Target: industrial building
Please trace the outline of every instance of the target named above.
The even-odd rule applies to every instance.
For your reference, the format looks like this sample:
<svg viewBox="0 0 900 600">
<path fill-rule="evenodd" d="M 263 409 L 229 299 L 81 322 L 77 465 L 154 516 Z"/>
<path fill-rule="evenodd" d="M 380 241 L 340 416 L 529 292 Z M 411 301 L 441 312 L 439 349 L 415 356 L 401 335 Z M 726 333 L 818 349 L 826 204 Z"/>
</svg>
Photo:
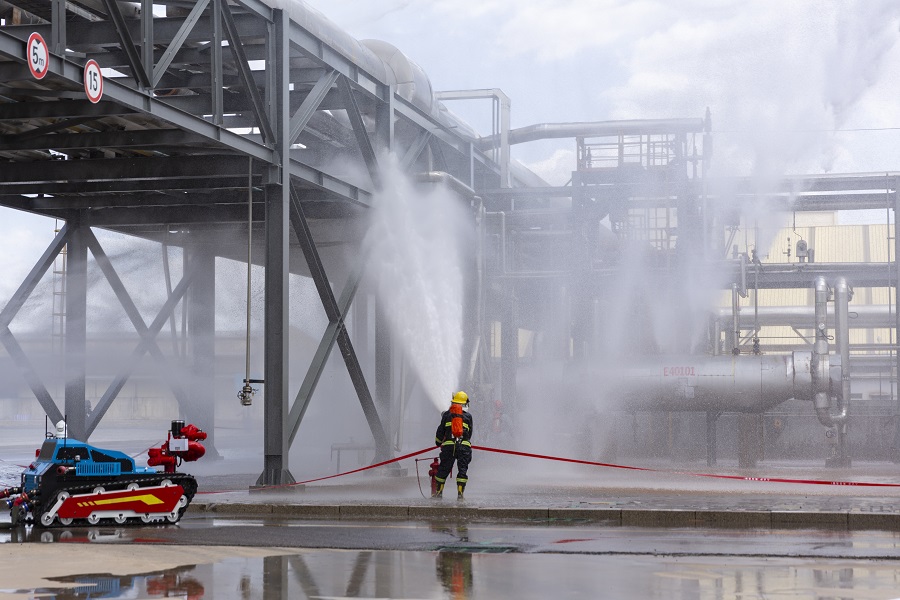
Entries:
<svg viewBox="0 0 900 600">
<path fill-rule="evenodd" d="M 470 236 L 461 251 L 459 368 L 449 384 L 470 390 L 487 437 L 510 441 L 511 432 L 549 414 L 562 416 L 557 433 L 585 453 L 673 456 L 676 447 L 689 458 L 736 458 L 743 467 L 768 458 L 812 457 L 837 466 L 851 466 L 854 459 L 894 460 L 900 427 L 897 386 L 900 266 L 892 222 L 900 201 L 896 174 L 796 175 L 765 187 L 749 178 L 712 178 L 714 114 L 627 121 L 546 123 L 510 129 L 511 100 L 499 89 L 434 91 L 423 69 L 387 42 L 354 39 L 301 2 L 142 0 L 1 0 L 0 5 L 0 205 L 58 220 L 59 230 L 0 312 L 0 341 L 30 399 L 54 422 L 65 417 L 74 436 L 86 439 L 138 381 L 150 400 L 178 407 L 184 418 L 214 430 L 221 401 L 262 407 L 261 485 L 293 482 L 289 451 L 310 420 L 344 415 L 319 386 L 329 360 L 344 363 L 356 417 L 365 424 L 374 459 L 388 458 L 402 446 L 404 429 L 430 408 L 421 371 L 413 368 L 424 351 L 405 344 L 401 325 L 417 326 L 411 314 L 390 310 L 370 261 L 369 232 L 375 230 L 380 198 L 391 193 L 391 160 L 425 199 L 437 189 L 449 192 L 465 213 Z M 569 185 L 551 186 L 511 158 L 511 146 L 548 139 L 570 139 L 578 157 Z M 489 99 L 494 131 L 476 132 L 452 112 L 454 100 Z M 23 308 L 42 294 L 49 309 L 45 337 L 22 325 Z M 885 215 L 879 225 L 835 226 L 837 214 L 865 209 Z M 100 298 L 116 300 L 116 333 L 96 311 Z M 123 239 L 160 248 L 137 256 L 112 248 Z M 300 302 L 301 290 L 314 291 L 314 305 Z M 151 266 L 159 276 L 151 280 L 140 268 Z"/>
</svg>

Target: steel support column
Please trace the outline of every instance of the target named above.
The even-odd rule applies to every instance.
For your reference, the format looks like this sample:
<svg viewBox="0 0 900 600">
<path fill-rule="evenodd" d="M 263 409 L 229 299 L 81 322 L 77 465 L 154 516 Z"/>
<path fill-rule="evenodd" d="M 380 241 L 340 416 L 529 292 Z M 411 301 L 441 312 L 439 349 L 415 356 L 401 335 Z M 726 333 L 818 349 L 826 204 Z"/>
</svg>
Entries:
<svg viewBox="0 0 900 600">
<path fill-rule="evenodd" d="M 50 48 L 52 52 L 60 56 L 65 54 L 66 46 L 66 0 L 52 0 L 51 25 L 51 35 Z"/>
<path fill-rule="evenodd" d="M 85 441 L 87 437 L 87 410 L 85 393 L 86 371 L 86 359 L 87 273 L 88 237 L 84 228 L 88 226 L 80 220 L 79 216 L 68 223 L 72 230 L 67 245 L 66 286 L 65 307 L 66 311 L 64 348 L 65 352 L 65 401 L 64 414 L 67 421 L 69 436 Z"/>
<path fill-rule="evenodd" d="M 182 405 L 186 422 L 195 424 L 206 432 L 208 436 L 206 441 L 207 455 L 219 457 L 215 442 L 215 283 L 216 276 L 214 248 L 205 244 L 197 244 L 189 249 L 188 260 L 196 274 L 195 278 L 188 293 L 188 336 L 192 359 L 191 377 L 188 401 Z"/>
<path fill-rule="evenodd" d="M 273 124 L 275 148 L 280 165 L 268 168 L 265 190 L 265 293 L 264 352 L 264 470 L 256 482 L 260 485 L 278 485 L 295 481 L 289 470 L 289 445 L 286 424 L 288 414 L 289 372 L 289 232 L 290 185 L 288 168 L 289 152 L 289 67 L 288 18 L 284 11 L 276 9 L 270 29 L 267 75 L 267 98 L 270 111 L 268 122 Z M 228 8 L 223 5 L 223 14 L 228 14 Z"/>
</svg>

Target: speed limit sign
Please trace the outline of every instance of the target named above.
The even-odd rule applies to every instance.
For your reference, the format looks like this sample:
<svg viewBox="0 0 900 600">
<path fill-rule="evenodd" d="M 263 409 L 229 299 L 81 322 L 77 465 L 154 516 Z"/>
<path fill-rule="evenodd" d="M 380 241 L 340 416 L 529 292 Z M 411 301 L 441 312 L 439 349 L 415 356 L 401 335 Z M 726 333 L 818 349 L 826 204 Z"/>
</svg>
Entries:
<svg viewBox="0 0 900 600">
<path fill-rule="evenodd" d="M 30 35 L 26 44 L 26 57 L 31 74 L 38 80 L 42 79 L 46 74 L 49 68 L 49 50 L 47 45 L 41 35 L 35 32 Z"/>
<path fill-rule="evenodd" d="M 84 71 L 84 88 L 87 96 L 91 103 L 98 103 L 102 97 L 103 91 L 103 79 L 99 64 L 95 60 L 91 59 L 85 64 Z"/>
</svg>

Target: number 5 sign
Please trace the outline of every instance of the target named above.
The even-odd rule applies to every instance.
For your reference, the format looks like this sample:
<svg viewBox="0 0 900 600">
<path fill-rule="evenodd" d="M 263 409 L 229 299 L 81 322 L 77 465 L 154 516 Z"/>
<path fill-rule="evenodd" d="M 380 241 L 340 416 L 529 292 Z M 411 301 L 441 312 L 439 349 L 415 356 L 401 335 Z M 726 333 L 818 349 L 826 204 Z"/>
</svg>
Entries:
<svg viewBox="0 0 900 600">
<path fill-rule="evenodd" d="M 85 64 L 84 71 L 84 89 L 89 100 L 93 103 L 98 103 L 102 97 L 103 91 L 103 79 L 100 67 L 95 60 L 91 59 Z"/>
<path fill-rule="evenodd" d="M 49 50 L 44 40 L 41 35 L 35 32 L 30 35 L 26 44 L 26 57 L 30 71 L 34 78 L 39 80 L 43 78 L 48 71 L 49 63 Z"/>
</svg>

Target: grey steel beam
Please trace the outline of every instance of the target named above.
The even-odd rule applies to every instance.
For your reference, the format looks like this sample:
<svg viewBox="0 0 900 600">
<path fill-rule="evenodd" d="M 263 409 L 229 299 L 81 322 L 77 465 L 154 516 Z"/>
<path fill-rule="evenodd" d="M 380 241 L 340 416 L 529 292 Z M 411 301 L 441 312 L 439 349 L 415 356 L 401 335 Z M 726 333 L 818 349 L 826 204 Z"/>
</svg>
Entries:
<svg viewBox="0 0 900 600">
<path fill-rule="evenodd" d="M 247 10 L 271 23 L 274 19 L 274 11 L 273 7 L 260 0 L 235 0 L 235 3 Z"/>
<path fill-rule="evenodd" d="M 336 321 L 329 322 L 325 330 L 296 397 L 288 415 L 287 426 L 290 433 L 289 439 L 292 443 L 299 428 L 300 423 L 309 405 L 310 400 L 332 349 L 339 336 L 340 332 L 344 327 L 344 317 L 347 315 L 361 278 L 367 256 L 361 256 L 349 276 L 337 303 L 341 318 Z"/>
<path fill-rule="evenodd" d="M 318 80 L 313 88 L 305 98 L 296 112 L 291 118 L 289 143 L 292 144 L 297 140 L 301 133 L 308 123 L 326 95 L 340 75 L 336 71 L 331 71 L 326 73 Z"/>
<path fill-rule="evenodd" d="M 211 100 L 211 110 L 213 123 L 220 126 L 224 123 L 224 74 L 222 45 L 224 40 L 222 13 L 221 5 L 224 0 L 213 0 L 212 7 L 213 22 L 210 52 Z"/>
<path fill-rule="evenodd" d="M 149 224 L 167 224 L 174 226 L 181 224 L 228 223 L 240 222 L 246 219 L 246 206 L 242 207 L 238 204 L 200 207 L 188 206 L 167 207 L 161 216 L 159 207 L 112 210 L 108 209 L 99 209 L 90 212 L 92 221 L 96 226 L 115 227 L 136 226 L 140 227 Z"/>
<path fill-rule="evenodd" d="M 208 195 L 196 194 L 196 198 L 184 196 L 168 195 L 161 193 L 169 190 L 174 192 L 200 190 L 217 190 L 238 189 L 246 185 L 246 179 L 236 175 L 202 179 L 181 178 L 95 181 L 64 183 L 17 183 L 0 185 L 0 203 L 16 208 L 30 206 L 41 208 L 76 208 L 120 206 L 124 207 L 135 206 L 177 204 L 205 203 Z M 106 195 L 113 193 L 133 193 L 133 196 L 123 195 L 119 204 Z M 46 194 L 49 196 L 30 198 L 16 195 L 23 194 Z M 93 194 L 87 197 L 76 196 L 78 194 Z M 140 192 L 153 192 L 153 194 L 140 194 Z"/>
<path fill-rule="evenodd" d="M 104 101 L 95 106 L 104 107 L 117 104 L 121 107 L 151 115 L 232 149 L 268 163 L 273 161 L 273 151 L 258 143 L 209 123 L 201 117 L 188 114 L 173 108 L 143 92 L 138 91 L 119 84 L 113 79 L 107 79 L 104 83 Z M 73 87 L 78 88 L 83 85 L 82 76 L 83 67 L 56 55 L 50 55 L 48 77 L 61 77 L 68 81 Z M 0 31 L 0 55 L 25 63 L 24 48 L 21 40 L 11 35 L 5 29 Z M 7 106 L 0 105 L 0 115 Z"/>
<path fill-rule="evenodd" d="M 121 41 L 115 24 L 111 21 L 98 21 L 94 22 L 72 21 L 67 24 L 69 49 L 76 52 L 95 51 L 97 47 L 106 47 Z M 234 21 L 240 36 L 249 39 L 262 40 L 266 37 L 267 25 L 265 21 L 251 15 L 235 14 Z M 176 17 L 156 18 L 154 25 L 154 43 L 162 47 L 173 41 L 185 19 Z M 45 40 L 51 37 L 51 25 L 29 25 L 11 26 L 7 25 L 3 29 L 24 42 L 32 32 L 40 33 Z M 190 43 L 202 43 L 210 41 L 212 28 L 211 16 L 205 16 L 200 18 L 197 24 L 188 35 L 186 41 Z M 140 21 L 136 19 L 124 19 L 125 29 L 132 40 L 139 38 L 142 34 Z"/>
<path fill-rule="evenodd" d="M 348 78 L 342 77 L 338 81 L 338 87 L 341 93 L 346 111 L 350 121 L 357 141 L 358 147 L 368 170 L 373 184 L 376 188 L 380 187 L 380 175 L 377 157 L 374 148 L 364 124 Z"/>
<path fill-rule="evenodd" d="M 125 52 L 128 58 L 129 67 L 137 80 L 145 87 L 151 87 L 151 81 L 145 68 L 124 18 L 118 6 L 117 0 L 103 0 L 105 6 L 111 21 L 114 26 L 122 48 Z M 142 19 L 152 18 L 152 15 L 143 15 Z"/>
<path fill-rule="evenodd" d="M 291 483 L 295 480 L 289 469 L 289 446 L 286 429 L 286 418 L 288 413 L 289 373 L 289 269 L 290 177 L 288 166 L 290 125 L 287 111 L 289 104 L 289 76 L 288 18 L 283 10 L 275 10 L 274 21 L 269 27 L 267 72 L 271 79 L 267 89 L 273 135 L 268 138 L 281 162 L 268 168 L 265 186 L 265 253 L 264 382 L 264 458 L 263 470 L 256 482 L 260 485 L 277 485 Z M 223 5 L 223 13 L 228 11 Z"/>
<path fill-rule="evenodd" d="M 85 99 L 73 100 L 63 99 L 50 102 L 21 102 L 0 104 L 0 120 L 13 120 L 59 118 L 71 118 L 133 115 L 134 110 L 111 103 L 102 103 L 93 104 Z"/>
<path fill-rule="evenodd" d="M 209 178 L 246 171 L 246 158 L 232 155 L 192 155 L 188 156 L 68 160 L 52 160 L 18 163 L 15 169 L 5 169 L 0 172 L 0 193 L 4 183 L 70 181 L 85 179 L 101 180 L 106 179 L 156 179 L 162 181 L 169 177 L 184 178 Z"/>
<path fill-rule="evenodd" d="M 329 323 L 315 355 L 288 416 L 289 443 L 293 442 L 302 419 L 335 341 L 339 346 L 365 416 L 376 443 L 376 451 L 379 458 L 386 458 L 391 454 L 388 438 L 366 383 L 365 377 L 346 329 L 344 321 L 357 288 L 362 270 L 361 264 L 345 286 L 340 303 L 336 301 L 314 242 L 299 196 L 292 188 L 291 201 L 291 221 L 318 292 Z"/>
<path fill-rule="evenodd" d="M 163 55 L 160 60 L 152 69 L 153 74 L 151 88 L 155 88 L 158 84 L 168 69 L 177 53 L 184 43 L 189 33 L 193 29 L 203 12 L 209 4 L 209 0 L 197 0 L 190 13 L 184 21 L 173 39 L 169 42 Z M 151 44 L 152 40 L 145 40 L 145 44 Z M 113 0 L 105 0 L 108 2 Z M 146 19 L 145 15 L 142 19 Z"/>
<path fill-rule="evenodd" d="M 116 377 L 104 393 L 87 420 L 86 438 L 93 432 L 129 378 L 140 360 L 147 351 L 163 326 L 170 318 L 176 306 L 182 299 L 196 274 L 196 269 L 191 267 L 184 275 L 160 310 L 155 319 L 147 329 L 146 335 L 142 337 L 133 351 L 126 366 Z"/>
<path fill-rule="evenodd" d="M 266 113 L 264 104 L 254 80 L 232 12 L 227 2 L 222 2 L 221 7 L 222 17 L 229 43 L 229 47 L 233 53 L 236 64 L 241 75 L 242 81 L 252 101 L 253 113 L 262 132 L 264 142 L 272 145 L 275 141 L 275 134 Z"/>
<path fill-rule="evenodd" d="M 87 245 L 97 264 L 120 303 L 124 311 L 138 334 L 142 338 L 148 338 L 147 345 L 147 351 L 157 362 L 160 367 L 160 372 L 167 374 L 166 382 L 172 390 L 175 397 L 182 406 L 188 404 L 188 397 L 179 382 L 179 378 L 171 375 L 179 371 L 179 367 L 170 363 L 163 354 L 154 338 L 150 333 L 138 309 L 99 242 L 90 230 L 87 234 Z"/>
<path fill-rule="evenodd" d="M 87 440 L 89 433 L 86 426 L 87 412 L 85 392 L 86 386 L 87 300 L 87 236 L 85 230 L 88 226 L 85 220 L 80 216 L 69 223 L 73 228 L 67 244 L 66 264 L 65 327 L 64 347 L 65 355 L 65 415 L 70 436 L 83 441 Z"/>
<path fill-rule="evenodd" d="M 55 134 L 42 133 L 32 130 L 14 135 L 0 135 L 0 151 L 31 150 L 42 150 L 51 149 L 60 150 L 110 148 L 151 148 L 157 146 L 169 146 L 188 145 L 203 141 L 180 129 L 159 129 L 151 130 L 113 131 Z M 70 119 L 52 126 L 58 129 L 96 119 L 93 117 Z M 41 127 L 44 132 L 49 131 Z"/>
<path fill-rule="evenodd" d="M 27 384 L 32 391 L 47 416 L 55 424 L 64 419 L 62 415 L 32 364 L 12 333 L 5 326 L 0 329 L 0 341 L 7 350 L 10 357 L 20 370 Z"/>
<path fill-rule="evenodd" d="M 337 341 L 365 416 L 375 441 L 375 457 L 374 462 L 379 462 L 391 458 L 391 449 L 387 435 L 364 377 L 362 369 L 351 343 L 346 327 L 342 326 L 338 329 Z"/>
<path fill-rule="evenodd" d="M 409 170 L 418 158 L 422 152 L 427 146 L 432 137 L 431 132 L 426 130 L 421 131 L 405 153 L 401 161 L 401 170 L 405 172 Z"/>
<path fill-rule="evenodd" d="M 8 327 L 28 298 L 37 286 L 43 276 L 53 264 L 56 258 L 68 241 L 70 236 L 71 228 L 64 224 L 57 234 L 27 275 L 0 313 L 0 328 Z"/>
<path fill-rule="evenodd" d="M 292 177 L 296 177 L 306 184 L 316 189 L 349 201 L 363 207 L 370 207 L 372 200 L 372 191 L 362 189 L 294 159 L 290 160 L 290 172 Z"/>
<path fill-rule="evenodd" d="M 141 0 L 141 52 L 142 66 L 145 73 L 151 74 L 155 63 L 154 54 L 155 47 L 154 40 L 154 27 L 153 0 Z M 104 57 L 103 62 L 108 69 L 113 66 L 107 62 Z M 123 53 L 126 57 L 127 62 L 127 53 Z"/>
<path fill-rule="evenodd" d="M 60 55 L 64 54 L 66 50 L 66 0 L 52 0 L 51 17 L 51 36 L 50 47 L 53 53 Z"/>
<path fill-rule="evenodd" d="M 333 69 L 356 83 L 363 92 L 380 100 L 385 100 L 390 92 L 390 87 L 376 75 L 368 71 L 351 58 L 344 55 L 325 40 L 318 37 L 298 24 L 291 21 L 290 44 L 322 67 Z"/>
</svg>

